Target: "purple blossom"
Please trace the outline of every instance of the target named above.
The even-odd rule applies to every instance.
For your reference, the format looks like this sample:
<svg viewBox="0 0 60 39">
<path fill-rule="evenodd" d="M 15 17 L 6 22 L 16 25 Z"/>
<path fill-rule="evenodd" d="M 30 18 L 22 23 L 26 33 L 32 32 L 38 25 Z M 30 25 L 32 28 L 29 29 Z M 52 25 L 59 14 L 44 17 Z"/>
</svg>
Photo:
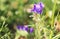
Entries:
<svg viewBox="0 0 60 39">
<path fill-rule="evenodd" d="M 28 29 L 28 25 L 24 25 L 24 30 L 28 31 L 29 27 Z"/>
<path fill-rule="evenodd" d="M 28 25 L 18 25 L 17 28 L 19 30 L 24 30 L 28 32 L 28 30 L 31 34 L 34 30 L 31 26 L 31 28 L 28 27 Z"/>
<path fill-rule="evenodd" d="M 23 28 L 23 25 L 18 25 L 17 28 L 19 30 L 23 30 L 24 26 Z"/>
<path fill-rule="evenodd" d="M 28 31 L 28 26 L 20 25 L 18 26 L 17 27 L 18 30 L 23 30 Z"/>
<path fill-rule="evenodd" d="M 41 14 L 43 10 L 44 6 L 45 5 L 41 2 L 37 4 L 34 4 L 34 7 L 32 8 L 32 12 Z"/>
<path fill-rule="evenodd" d="M 35 30 L 33 28 L 30 28 L 30 33 L 31 33 Z"/>
</svg>

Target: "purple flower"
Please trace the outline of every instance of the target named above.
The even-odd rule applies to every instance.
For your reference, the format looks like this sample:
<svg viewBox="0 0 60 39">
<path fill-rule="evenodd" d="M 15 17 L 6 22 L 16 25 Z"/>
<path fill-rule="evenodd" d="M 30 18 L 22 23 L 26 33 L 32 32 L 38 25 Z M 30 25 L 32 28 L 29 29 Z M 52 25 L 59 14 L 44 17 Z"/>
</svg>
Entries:
<svg viewBox="0 0 60 39">
<path fill-rule="evenodd" d="M 28 25 L 24 25 L 24 30 L 28 31 L 29 27 L 28 29 Z"/>
<path fill-rule="evenodd" d="M 32 8 L 32 12 L 41 14 L 43 10 L 44 6 L 45 5 L 41 2 L 37 4 L 34 4 L 34 7 Z"/>
<path fill-rule="evenodd" d="M 23 30 L 28 31 L 28 26 L 20 25 L 18 26 L 17 27 L 18 30 Z"/>
<path fill-rule="evenodd" d="M 31 33 L 35 30 L 33 28 L 30 28 L 30 33 Z"/>
<path fill-rule="evenodd" d="M 31 34 L 34 30 L 31 26 L 31 28 L 28 27 L 28 25 L 18 25 L 17 28 L 19 30 L 24 30 L 28 32 L 28 30 Z"/>
<path fill-rule="evenodd" d="M 19 30 L 23 30 L 24 26 L 22 25 L 18 25 L 17 28 Z"/>
</svg>

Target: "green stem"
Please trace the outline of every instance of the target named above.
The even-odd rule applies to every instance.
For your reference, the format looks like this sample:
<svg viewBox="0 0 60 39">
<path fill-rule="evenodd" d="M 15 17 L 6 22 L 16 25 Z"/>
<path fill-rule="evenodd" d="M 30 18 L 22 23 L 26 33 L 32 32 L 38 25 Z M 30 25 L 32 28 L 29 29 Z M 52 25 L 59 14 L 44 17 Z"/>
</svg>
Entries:
<svg viewBox="0 0 60 39">
<path fill-rule="evenodd" d="M 39 14 L 35 14 L 34 12 L 34 16 L 35 26 L 35 39 L 41 39 L 40 28 L 40 21 L 38 20 L 40 17 L 40 15 Z"/>
<path fill-rule="evenodd" d="M 54 32 L 50 30 L 50 32 L 49 39 L 52 39 L 53 33 Z"/>
<path fill-rule="evenodd" d="M 51 27 L 53 30 L 54 24 L 54 16 L 56 8 L 56 0 L 54 0 L 54 3 L 52 13 L 52 18 Z M 53 32 L 51 30 L 51 33 L 49 37 L 51 37 L 48 39 L 52 39 Z"/>
<path fill-rule="evenodd" d="M 54 15 L 56 7 L 56 0 L 54 0 L 54 4 L 52 12 L 52 18 L 51 28 L 54 28 L 52 26 L 54 26 Z"/>
</svg>

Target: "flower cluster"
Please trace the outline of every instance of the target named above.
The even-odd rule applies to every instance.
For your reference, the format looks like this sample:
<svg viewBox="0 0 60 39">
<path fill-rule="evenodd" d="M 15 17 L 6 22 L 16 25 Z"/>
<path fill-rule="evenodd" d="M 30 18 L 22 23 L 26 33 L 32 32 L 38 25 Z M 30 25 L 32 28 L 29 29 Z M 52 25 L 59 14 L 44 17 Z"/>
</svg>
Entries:
<svg viewBox="0 0 60 39">
<path fill-rule="evenodd" d="M 44 4 L 41 2 L 37 4 L 34 4 L 34 7 L 32 8 L 32 12 L 41 14 L 44 7 Z"/>
<path fill-rule="evenodd" d="M 35 30 L 31 27 L 30 29 L 28 26 L 29 25 L 20 25 L 16 27 L 18 28 L 16 29 L 25 31 L 29 32 L 28 31 L 31 33 Z"/>
</svg>

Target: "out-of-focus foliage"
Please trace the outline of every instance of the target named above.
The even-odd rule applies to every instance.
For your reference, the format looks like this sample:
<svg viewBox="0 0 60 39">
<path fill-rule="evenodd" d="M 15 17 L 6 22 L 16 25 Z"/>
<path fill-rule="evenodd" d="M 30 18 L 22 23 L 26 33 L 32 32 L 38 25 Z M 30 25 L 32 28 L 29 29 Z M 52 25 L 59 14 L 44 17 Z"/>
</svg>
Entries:
<svg viewBox="0 0 60 39">
<path fill-rule="evenodd" d="M 0 23 L 0 39 L 15 39 L 13 38 L 14 36 L 12 32 L 11 34 L 11 32 L 7 26 L 9 25 L 4 23 L 6 22 L 5 21 L 2 23 Z"/>
</svg>

